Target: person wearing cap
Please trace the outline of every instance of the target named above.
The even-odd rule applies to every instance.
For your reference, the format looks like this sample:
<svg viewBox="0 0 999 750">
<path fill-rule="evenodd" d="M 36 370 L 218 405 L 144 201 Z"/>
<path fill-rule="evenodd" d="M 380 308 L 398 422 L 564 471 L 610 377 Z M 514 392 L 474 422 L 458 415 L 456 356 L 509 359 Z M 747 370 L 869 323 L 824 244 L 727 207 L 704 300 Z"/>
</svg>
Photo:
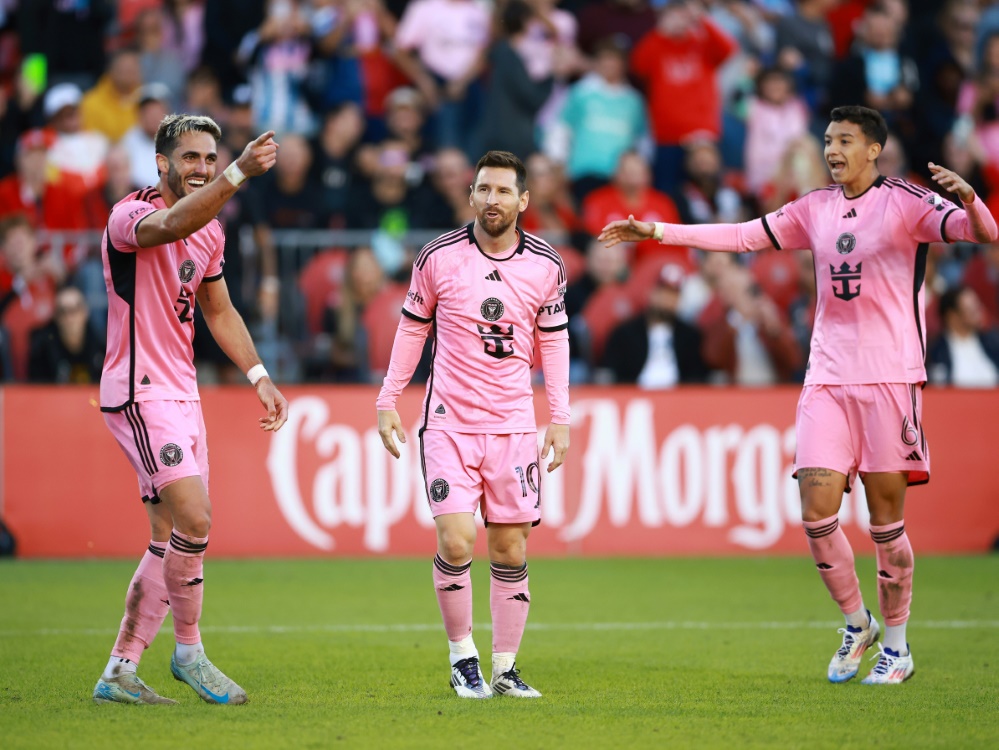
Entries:
<svg viewBox="0 0 999 750">
<path fill-rule="evenodd" d="M 120 142 L 129 156 L 131 180 L 135 186 L 145 186 L 154 185 L 159 179 L 156 165 L 155 136 L 160 123 L 169 112 L 171 92 L 165 84 L 156 82 L 142 85 L 136 96 L 138 115 L 136 123 L 125 133 Z"/>
<path fill-rule="evenodd" d="M 69 186 L 81 196 L 100 183 L 105 158 L 110 145 L 106 136 L 98 132 L 84 129 L 80 106 L 84 94 L 74 83 L 61 83 L 53 86 L 44 95 L 43 110 L 48 126 L 55 132 L 56 137 L 47 154 L 50 167 L 58 171 Z"/>
<path fill-rule="evenodd" d="M 613 330 L 608 340 L 600 366 L 595 376 L 597 381 L 636 384 L 643 389 L 661 389 L 674 387 L 679 384 L 705 382 L 708 370 L 701 356 L 701 332 L 678 316 L 680 295 L 686 274 L 680 265 L 665 264 L 648 294 L 646 306 L 642 313 L 626 321 Z"/>
<path fill-rule="evenodd" d="M 124 48 L 116 52 L 110 61 L 107 71 L 93 88 L 85 93 L 80 104 L 84 129 L 97 131 L 103 134 L 112 142 L 117 142 L 135 123 L 137 118 L 136 91 L 142 83 L 142 76 L 139 55 L 134 49 Z"/>
</svg>

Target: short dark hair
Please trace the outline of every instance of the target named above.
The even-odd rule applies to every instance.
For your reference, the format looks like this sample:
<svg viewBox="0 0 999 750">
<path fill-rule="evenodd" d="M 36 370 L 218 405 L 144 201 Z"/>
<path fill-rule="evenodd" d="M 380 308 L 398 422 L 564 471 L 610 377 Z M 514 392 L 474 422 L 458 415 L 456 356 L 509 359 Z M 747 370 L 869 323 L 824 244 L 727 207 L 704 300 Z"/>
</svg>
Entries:
<svg viewBox="0 0 999 750">
<path fill-rule="evenodd" d="M 888 130 L 886 122 L 881 114 L 873 109 L 857 105 L 835 107 L 830 113 L 830 121 L 835 122 L 848 122 L 858 125 L 868 142 L 877 143 L 883 148 L 887 140 Z"/>
<path fill-rule="evenodd" d="M 945 320 L 948 313 L 956 312 L 958 308 L 959 298 L 969 287 L 963 285 L 959 285 L 947 290 L 940 296 L 938 304 L 938 313 L 941 321 Z"/>
<path fill-rule="evenodd" d="M 159 125 L 155 138 L 155 149 L 157 154 L 162 154 L 169 157 L 177 146 L 178 141 L 182 135 L 192 132 L 206 132 L 213 136 L 216 144 L 221 140 L 222 135 L 220 127 L 212 118 L 206 116 L 185 114 L 173 114 L 165 116 Z"/>
<path fill-rule="evenodd" d="M 513 153 L 505 151 L 489 151 L 478 160 L 475 169 L 473 184 L 477 181 L 481 169 L 488 167 L 510 169 L 516 172 L 516 183 L 518 191 L 522 194 L 526 189 L 526 169 L 522 161 Z"/>
<path fill-rule="evenodd" d="M 27 229 L 33 233 L 34 229 L 30 220 L 26 214 L 22 212 L 18 212 L 10 215 L 0 221 L 0 245 L 5 244 L 9 234 L 16 229 L 21 228 Z"/>
</svg>

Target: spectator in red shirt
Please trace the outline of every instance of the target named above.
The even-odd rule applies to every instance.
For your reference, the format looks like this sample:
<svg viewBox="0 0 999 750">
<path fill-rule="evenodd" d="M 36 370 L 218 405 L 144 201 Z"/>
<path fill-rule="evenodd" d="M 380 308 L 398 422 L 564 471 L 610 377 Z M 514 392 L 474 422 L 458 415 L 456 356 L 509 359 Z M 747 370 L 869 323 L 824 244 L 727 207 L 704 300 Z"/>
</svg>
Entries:
<svg viewBox="0 0 999 750">
<path fill-rule="evenodd" d="M 631 70 L 644 84 L 657 147 L 655 184 L 659 190 L 669 193 L 675 189 L 681 179 L 683 158 L 682 145 L 691 138 L 710 137 L 717 141 L 721 133 L 721 104 L 716 77 L 717 69 L 737 50 L 737 43 L 705 16 L 700 5 L 692 0 L 669 0 L 660 11 L 657 26 L 640 40 L 631 55 Z"/>
<path fill-rule="evenodd" d="M 591 192 L 584 201 L 582 210 L 584 227 L 592 235 L 596 237 L 608 222 L 626 219 L 632 214 L 637 220 L 657 222 L 680 223 L 680 216 L 672 199 L 651 186 L 652 178 L 651 171 L 645 160 L 635 152 L 627 152 L 620 158 L 612 183 Z M 655 239 L 637 243 L 634 261 L 639 262 L 653 256 L 679 264 L 686 268 L 690 267 L 689 253 L 686 248 L 659 244 Z"/>
</svg>

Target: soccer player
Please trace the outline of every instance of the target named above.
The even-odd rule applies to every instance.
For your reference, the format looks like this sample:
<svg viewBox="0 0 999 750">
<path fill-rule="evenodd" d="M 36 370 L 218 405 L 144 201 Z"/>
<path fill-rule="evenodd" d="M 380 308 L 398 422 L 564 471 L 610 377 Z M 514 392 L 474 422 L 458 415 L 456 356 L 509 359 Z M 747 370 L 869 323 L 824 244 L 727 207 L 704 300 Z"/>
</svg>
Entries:
<svg viewBox="0 0 999 750">
<path fill-rule="evenodd" d="M 412 280 L 395 338 L 389 370 L 377 400 L 379 433 L 387 450 L 397 459 L 400 454 L 394 438 L 407 442 L 395 402 L 417 366 L 427 334 L 434 331 L 433 361 L 419 429 L 420 449 L 429 503 L 437 526 L 437 552 L 433 566 L 433 581 L 450 648 L 451 684 L 459 697 L 482 699 L 496 694 L 535 699 L 542 694 L 521 680 L 515 661 L 530 607 L 526 545 L 531 527 L 540 523 L 541 479 L 530 372 L 537 337 L 551 415 L 540 458 L 554 451 L 547 472 L 562 465 L 569 445 L 568 360 L 567 317 L 564 308 L 565 270 L 559 255 L 543 240 L 517 229 L 517 218 L 528 206 L 525 166 L 510 152 L 488 151 L 477 163 L 469 200 L 477 215 L 473 223 L 443 235 L 424 247 L 414 262 Z M 472 516 L 478 507 L 486 526 L 491 578 L 490 605 L 493 627 L 492 680 L 485 684 L 472 634 L 471 564 L 477 529 Z"/>
<path fill-rule="evenodd" d="M 609 223 L 599 237 L 608 244 L 654 237 L 662 242 L 719 251 L 812 249 L 816 261 L 817 299 L 810 359 L 797 409 L 795 470 L 799 485 L 804 528 L 819 574 L 846 618 L 842 644 L 829 663 L 828 680 L 839 684 L 856 676 L 864 651 L 880 639 L 880 627 L 863 603 L 851 548 L 837 518 L 843 494 L 858 473 L 865 485 L 876 554 L 878 599 L 886 625 L 884 642 L 865 684 L 900 684 L 914 673 L 913 661 L 905 635 L 912 594 L 913 553 L 902 521 L 906 487 L 929 481 L 929 453 L 921 422 L 922 386 L 925 382 L 925 325 L 923 285 L 928 242 L 993 242 L 999 233 L 995 220 L 967 182 L 954 172 L 930 162 L 933 183 L 960 198 L 961 208 L 924 187 L 880 175 L 876 164 L 887 137 L 886 123 L 878 112 L 858 105 L 834 108 L 825 135 L 825 159 L 835 184 L 809 193 L 762 218 L 742 224 L 686 226 L 637 222 L 632 219 Z"/>
<path fill-rule="evenodd" d="M 141 656 L 157 633 L 169 609 L 173 614 L 176 648 L 170 661 L 173 677 L 190 685 L 204 701 L 217 704 L 246 703 L 246 693 L 207 659 L 198 629 L 203 597 L 203 560 L 208 541 L 211 511 L 208 492 L 209 464 L 192 351 L 194 304 L 200 303 L 213 337 L 236 365 L 246 372 L 267 415 L 258 421 L 265 432 L 277 431 L 287 419 L 287 403 L 260 362 L 244 322 L 231 303 L 223 273 L 225 236 L 215 217 L 245 179 L 265 173 L 276 163 L 277 146 L 270 131 L 260 136 L 214 181 L 220 128 L 207 116 L 171 115 L 163 119 L 155 138 L 159 184 L 130 194 L 112 208 L 101 247 L 109 302 L 107 351 L 100 386 L 101 409 L 107 425 L 137 473 L 140 494 L 151 524 L 152 539 L 129 586 L 121 627 L 106 668 L 93 691 L 94 701 L 148 704 L 175 703 L 153 692 L 135 673 Z"/>
</svg>

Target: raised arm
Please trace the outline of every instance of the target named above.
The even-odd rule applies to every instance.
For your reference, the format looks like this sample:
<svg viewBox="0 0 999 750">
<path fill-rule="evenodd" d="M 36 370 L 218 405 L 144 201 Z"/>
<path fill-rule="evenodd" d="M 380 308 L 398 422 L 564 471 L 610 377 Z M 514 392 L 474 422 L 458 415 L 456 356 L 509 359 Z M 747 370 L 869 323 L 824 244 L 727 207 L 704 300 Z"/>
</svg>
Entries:
<svg viewBox="0 0 999 750">
<path fill-rule="evenodd" d="M 954 212 L 945 222 L 946 239 L 953 241 L 962 240 L 984 243 L 994 242 L 999 236 L 999 228 L 991 213 L 967 182 L 955 172 L 930 162 L 928 166 L 932 176 L 932 180 L 949 192 L 958 195 L 965 212 Z"/>
<path fill-rule="evenodd" d="M 623 242 L 636 242 L 649 239 L 655 239 L 664 244 L 696 247 L 708 251 L 737 252 L 749 252 L 776 247 L 761 218 L 738 224 L 716 224 L 682 225 L 636 221 L 633 215 L 629 219 L 608 223 L 597 238 L 608 246 Z"/>
</svg>

